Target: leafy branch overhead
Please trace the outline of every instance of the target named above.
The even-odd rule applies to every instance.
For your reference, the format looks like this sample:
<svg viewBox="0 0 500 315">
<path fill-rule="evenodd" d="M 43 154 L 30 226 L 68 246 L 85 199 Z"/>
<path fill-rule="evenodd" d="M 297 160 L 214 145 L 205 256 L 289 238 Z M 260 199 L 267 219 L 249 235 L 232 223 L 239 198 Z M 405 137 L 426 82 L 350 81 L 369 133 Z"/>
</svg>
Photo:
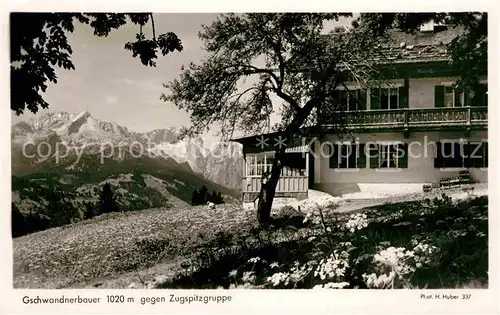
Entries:
<svg viewBox="0 0 500 315">
<path fill-rule="evenodd" d="M 46 92 L 48 82 L 57 83 L 57 77 L 55 67 L 63 68 L 68 70 L 75 69 L 71 57 L 73 50 L 67 39 L 67 33 L 72 33 L 75 28 L 75 21 L 92 27 L 95 36 L 102 37 L 108 36 L 111 31 L 119 28 L 130 22 L 140 27 L 135 40 L 125 44 L 125 49 L 132 52 L 133 57 L 138 57 L 145 66 L 156 66 L 155 61 L 160 53 L 164 56 L 175 51 L 182 51 L 183 47 L 181 41 L 173 32 L 157 35 L 155 28 L 153 14 L 149 13 L 129 13 L 125 14 L 117 13 L 11 13 L 10 17 L 11 57 L 11 109 L 18 115 L 22 114 L 27 109 L 35 114 L 41 108 L 48 108 L 49 104 L 42 98 L 42 93 Z M 149 38 L 143 31 L 143 26 L 149 23 L 152 27 L 152 33 Z"/>
<path fill-rule="evenodd" d="M 372 86 L 380 82 L 393 79 L 397 73 L 383 48 L 391 39 L 391 30 L 414 32 L 424 23 L 431 20 L 461 29 L 447 46 L 453 69 L 460 77 L 459 84 L 470 86 L 486 73 L 487 63 L 487 13 L 375 13 L 361 14 L 348 29 L 337 27 L 327 34 L 324 28 L 325 22 L 330 23 L 352 14 L 291 14 L 287 13 L 265 14 L 223 14 L 210 25 L 204 26 L 199 35 L 208 54 L 203 63 L 187 65 L 178 79 L 164 85 L 168 90 L 163 99 L 190 113 L 192 125 L 184 131 L 183 135 L 190 136 L 203 133 L 215 124 L 220 125 L 222 138 L 230 138 L 236 130 L 248 134 L 256 134 L 269 131 L 291 132 L 296 134 L 303 125 L 315 125 L 315 113 L 326 107 L 330 110 L 343 110 L 333 99 L 334 89 L 352 81 L 361 86 Z M 281 119 L 276 123 L 270 122 L 273 116 Z"/>
<path fill-rule="evenodd" d="M 367 60 L 372 56 L 377 54 L 375 50 L 377 38 L 368 34 L 370 30 L 362 28 L 340 35 L 335 34 L 328 36 L 323 32 L 324 21 L 336 21 L 351 14 L 278 14 L 229 14 L 221 16 L 209 26 L 204 26 L 199 35 L 208 53 L 207 59 L 199 65 L 193 63 L 187 66 L 177 80 L 164 86 L 170 90 L 170 94 L 161 96 L 166 101 L 170 101 L 191 114 L 192 126 L 184 132 L 185 136 L 203 133 L 213 124 L 221 124 L 223 137 L 230 138 L 235 130 L 241 130 L 249 133 L 262 132 L 273 127 L 295 131 L 309 118 L 309 113 L 321 106 L 332 105 L 330 101 L 333 90 L 341 83 L 348 79 L 346 75 L 365 81 L 376 75 L 375 70 Z M 277 112 L 273 105 L 273 98 L 282 101 L 282 124 L 272 125 L 269 117 Z M 346 68 L 354 69 L 347 74 Z M 286 121 L 285 117 L 289 117 L 291 121 Z"/>
</svg>

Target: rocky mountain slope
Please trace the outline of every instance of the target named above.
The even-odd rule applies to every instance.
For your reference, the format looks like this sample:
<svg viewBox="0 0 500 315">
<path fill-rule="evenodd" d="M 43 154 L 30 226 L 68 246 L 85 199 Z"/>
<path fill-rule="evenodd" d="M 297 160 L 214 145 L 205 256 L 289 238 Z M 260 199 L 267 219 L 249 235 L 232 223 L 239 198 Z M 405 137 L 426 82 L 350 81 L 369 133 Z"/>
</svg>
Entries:
<svg viewBox="0 0 500 315">
<path fill-rule="evenodd" d="M 86 217 L 90 210 L 99 208 L 98 201 L 105 183 L 109 184 L 118 204 L 118 211 L 131 211 L 152 208 L 179 208 L 188 206 L 191 202 L 193 191 L 204 186 L 211 192 L 220 192 L 227 203 L 238 201 L 239 191 L 228 187 L 237 187 L 241 180 L 241 150 L 234 144 L 213 143 L 208 145 L 202 138 L 179 141 L 175 128 L 159 129 L 142 133 L 134 132 L 114 123 L 100 121 L 85 111 L 77 115 L 66 113 L 47 114 L 30 121 L 18 123 L 12 126 L 11 158 L 12 162 L 12 210 L 19 219 L 16 225 L 24 228 L 23 234 L 53 226 L 59 215 L 67 216 L 64 224 L 78 221 Z"/>
<path fill-rule="evenodd" d="M 242 164 L 241 145 L 233 143 L 210 142 L 201 137 L 190 139 L 179 140 L 176 128 L 158 129 L 142 133 L 131 131 L 126 128 L 115 123 L 102 121 L 94 118 L 89 112 L 85 111 L 79 114 L 72 114 L 65 112 L 49 113 L 26 122 L 20 122 L 12 126 L 12 168 L 13 174 L 24 174 L 43 169 L 51 159 L 54 164 L 60 164 L 62 160 L 69 160 L 80 155 L 98 154 L 101 160 L 112 160 L 121 161 L 128 158 L 142 157 L 172 159 L 176 162 L 188 166 L 194 173 L 199 173 L 207 179 L 227 188 L 239 189 L 241 184 Z M 78 167 L 79 161 L 75 165 L 66 167 Z"/>
</svg>

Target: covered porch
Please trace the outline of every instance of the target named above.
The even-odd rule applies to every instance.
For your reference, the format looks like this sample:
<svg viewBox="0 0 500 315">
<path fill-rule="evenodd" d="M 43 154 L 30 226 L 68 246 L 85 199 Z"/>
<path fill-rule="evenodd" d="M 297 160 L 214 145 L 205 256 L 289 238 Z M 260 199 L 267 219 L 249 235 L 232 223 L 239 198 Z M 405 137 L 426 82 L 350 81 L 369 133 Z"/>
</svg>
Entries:
<svg viewBox="0 0 500 315">
<path fill-rule="evenodd" d="M 272 166 L 275 160 L 276 145 L 283 144 L 282 138 L 274 133 L 255 136 L 236 139 L 232 140 L 243 144 L 243 153 L 244 161 L 242 179 L 242 201 L 245 203 L 254 202 L 260 192 L 262 184 L 262 175 L 271 171 Z M 306 140 L 298 138 L 288 142 L 285 152 L 285 156 L 280 176 L 276 189 L 276 198 L 294 198 L 301 200 L 308 198 L 308 190 L 314 182 L 314 160 L 311 155 Z"/>
<path fill-rule="evenodd" d="M 307 199 L 310 179 L 310 167 L 312 160 L 306 146 L 301 146 L 287 149 L 276 191 L 276 198 L 295 198 L 299 200 Z M 245 165 L 244 170 L 242 188 L 243 202 L 252 202 L 257 198 L 261 188 L 262 175 L 267 172 L 270 172 L 275 158 L 275 152 L 264 152 L 248 153 L 244 154 Z"/>
</svg>

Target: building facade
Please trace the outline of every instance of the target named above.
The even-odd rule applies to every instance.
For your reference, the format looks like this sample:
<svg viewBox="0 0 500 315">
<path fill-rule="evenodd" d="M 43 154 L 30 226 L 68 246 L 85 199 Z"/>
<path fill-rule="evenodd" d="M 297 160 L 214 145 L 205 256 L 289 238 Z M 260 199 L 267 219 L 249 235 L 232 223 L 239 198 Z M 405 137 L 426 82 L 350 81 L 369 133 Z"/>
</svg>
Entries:
<svg viewBox="0 0 500 315">
<path fill-rule="evenodd" d="M 441 27 L 412 35 L 395 36 L 397 41 L 385 48 L 392 65 L 397 69 L 398 79 L 387 81 L 368 88 L 350 82 L 337 90 L 334 96 L 343 111 L 332 111 L 322 110 L 318 115 L 320 125 L 326 129 L 338 130 L 336 125 L 341 120 L 343 132 L 330 133 L 320 139 L 309 139 L 296 146 L 287 149 L 288 157 L 277 190 L 277 197 L 307 198 L 307 189 L 315 189 L 327 192 L 335 196 L 362 191 L 364 187 L 377 185 L 386 189 L 393 186 L 421 187 L 427 183 L 438 187 L 443 178 L 456 177 L 466 172 L 474 182 L 487 182 L 488 154 L 488 139 L 487 130 L 488 118 L 487 75 L 481 76 L 480 84 L 465 91 L 453 87 L 458 78 L 449 65 L 449 59 L 446 53 L 446 43 L 456 35 L 456 30 Z M 243 202 L 250 202 L 259 194 L 261 174 L 270 169 L 273 159 L 273 144 L 279 144 L 279 139 L 274 139 L 272 134 L 235 140 L 243 143 L 245 160 L 243 179 Z M 259 148 L 259 139 L 267 139 L 267 143 Z"/>
</svg>

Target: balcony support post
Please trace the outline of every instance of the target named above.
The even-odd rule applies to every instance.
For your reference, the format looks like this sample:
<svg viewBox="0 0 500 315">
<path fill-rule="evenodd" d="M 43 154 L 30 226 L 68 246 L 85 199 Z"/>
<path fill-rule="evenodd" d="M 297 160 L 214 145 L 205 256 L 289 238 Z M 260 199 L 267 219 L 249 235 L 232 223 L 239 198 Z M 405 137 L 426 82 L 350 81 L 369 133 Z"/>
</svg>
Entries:
<svg viewBox="0 0 500 315">
<path fill-rule="evenodd" d="M 472 107 L 468 106 L 466 108 L 466 124 L 465 137 L 468 138 L 470 137 L 471 125 L 471 108 Z"/>
<path fill-rule="evenodd" d="M 408 109 L 405 109 L 404 114 L 404 121 L 403 125 L 404 129 L 404 136 L 405 138 L 409 138 L 410 134 L 409 129 L 409 113 Z"/>
</svg>

